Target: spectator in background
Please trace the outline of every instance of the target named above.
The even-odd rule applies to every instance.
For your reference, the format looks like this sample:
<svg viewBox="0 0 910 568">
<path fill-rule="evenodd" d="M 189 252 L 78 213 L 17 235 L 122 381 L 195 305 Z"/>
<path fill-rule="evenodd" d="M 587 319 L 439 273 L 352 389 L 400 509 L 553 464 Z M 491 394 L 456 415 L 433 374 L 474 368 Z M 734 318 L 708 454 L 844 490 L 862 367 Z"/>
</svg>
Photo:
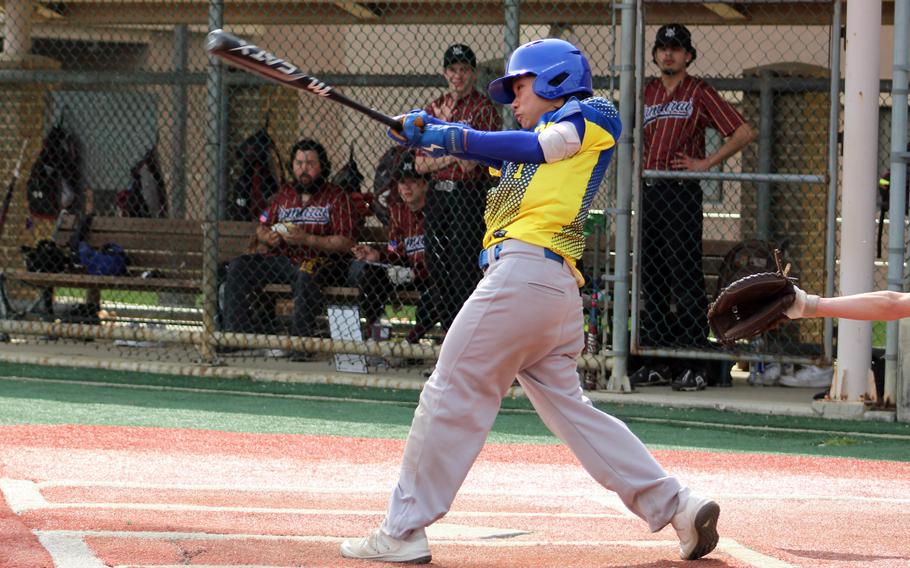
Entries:
<svg viewBox="0 0 910 568">
<path fill-rule="evenodd" d="M 309 337 L 314 336 L 314 322 L 323 302 L 321 287 L 344 282 L 346 257 L 354 243 L 355 215 L 349 195 L 340 188 L 326 181 L 332 167 L 324 147 L 314 140 L 302 139 L 291 148 L 289 169 L 293 177 L 271 199 L 267 210 L 262 213 L 253 240 L 252 251 L 233 260 L 228 266 L 224 294 L 224 329 L 229 332 L 274 333 L 273 323 L 254 316 L 257 312 L 255 300 L 264 286 L 273 283 L 290 284 L 293 290 L 294 308 L 291 333 L 298 336 Z"/>
<path fill-rule="evenodd" d="M 418 154 L 416 164 L 418 173 L 431 174 L 434 182 L 427 198 L 426 215 L 426 263 L 430 278 L 430 291 L 443 329 L 448 329 L 460 308 L 470 295 L 482 275 L 476 262 L 478 252 L 481 248 L 485 228 L 483 218 L 487 191 L 493 184 L 486 167 L 475 162 L 448 156 L 436 158 Z M 476 56 L 468 45 L 455 44 L 448 47 L 443 54 L 443 73 L 448 85 L 448 92 L 434 100 L 424 109 L 428 114 L 444 121 L 464 123 L 477 130 L 501 130 L 501 117 L 488 97 L 475 89 L 477 74 Z"/>
<path fill-rule="evenodd" d="M 650 179 L 645 181 L 641 194 L 641 282 L 640 345 L 650 347 L 700 348 L 708 346 L 707 299 L 702 262 L 702 189 L 698 180 Z M 703 80 L 689 75 L 686 69 L 697 57 L 689 29 L 679 24 L 667 24 L 658 29 L 651 57 L 661 74 L 645 86 L 643 131 L 644 151 L 644 169 L 702 172 L 720 164 L 755 139 L 756 134 L 735 108 Z M 708 381 L 723 382 L 720 369 L 709 377 L 706 366 L 694 361 L 645 360 L 643 365 L 630 378 L 633 385 L 664 384 L 669 382 L 674 390 L 703 390 Z M 726 140 L 715 153 L 706 156 L 705 131 L 708 127 L 717 130 Z M 671 302 L 676 306 L 675 316 L 670 308 Z"/>
<path fill-rule="evenodd" d="M 348 281 L 349 286 L 359 287 L 361 291 L 361 303 L 368 328 L 379 319 L 394 287 L 417 289 L 422 293 L 416 310 L 416 326 L 408 333 L 407 341 L 415 344 L 436 321 L 435 314 L 431 314 L 425 259 L 424 211 L 430 183 L 428 174 L 417 173 L 414 154 L 406 152 L 402 156 L 392 176 L 400 199 L 391 205 L 389 213 L 389 241 L 386 249 L 382 250 L 363 244 L 357 244 L 351 249 L 355 259 L 350 266 Z"/>
</svg>

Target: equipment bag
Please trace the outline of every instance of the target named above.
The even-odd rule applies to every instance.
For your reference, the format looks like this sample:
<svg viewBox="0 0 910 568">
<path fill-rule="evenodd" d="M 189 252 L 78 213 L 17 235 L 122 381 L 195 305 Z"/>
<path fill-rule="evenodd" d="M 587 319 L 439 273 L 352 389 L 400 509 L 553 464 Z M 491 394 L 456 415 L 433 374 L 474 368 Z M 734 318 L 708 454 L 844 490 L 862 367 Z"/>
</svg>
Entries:
<svg viewBox="0 0 910 568">
<path fill-rule="evenodd" d="M 91 275 L 123 276 L 127 275 L 127 267 L 129 263 L 126 252 L 121 246 L 114 243 L 108 243 L 102 246 L 100 250 L 96 250 L 84 241 L 79 244 L 79 253 L 80 263 L 84 266 L 87 273 Z"/>
<path fill-rule="evenodd" d="M 27 196 L 29 212 L 34 217 L 46 219 L 55 219 L 61 209 L 77 208 L 82 197 L 81 176 L 81 159 L 77 140 L 62 126 L 62 118 L 53 126 L 44 139 L 39 157 L 32 166 L 27 183 Z"/>
<path fill-rule="evenodd" d="M 52 240 L 45 239 L 38 242 L 35 247 L 22 246 L 26 269 L 31 272 L 46 273 L 57 273 L 64 272 L 71 266 L 72 262 L 71 255 L 66 249 L 59 246 Z"/>
<path fill-rule="evenodd" d="M 127 188 L 118 192 L 116 196 L 116 203 L 121 216 L 126 217 L 162 218 L 167 217 L 168 210 L 166 189 L 157 153 L 157 144 L 154 144 L 130 170 L 130 182 Z"/>
<path fill-rule="evenodd" d="M 267 130 L 267 124 L 243 141 L 237 149 L 231 168 L 231 182 L 226 212 L 227 220 L 248 221 L 255 221 L 266 208 L 269 200 L 284 182 L 281 157 L 277 147 Z"/>
</svg>

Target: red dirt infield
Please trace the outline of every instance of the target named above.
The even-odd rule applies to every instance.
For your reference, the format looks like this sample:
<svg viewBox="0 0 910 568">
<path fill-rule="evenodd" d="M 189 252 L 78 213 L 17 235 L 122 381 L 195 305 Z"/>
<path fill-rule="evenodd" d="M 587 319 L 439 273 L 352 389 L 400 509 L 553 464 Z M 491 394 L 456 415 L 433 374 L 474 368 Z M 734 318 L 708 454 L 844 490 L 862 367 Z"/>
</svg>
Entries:
<svg viewBox="0 0 910 568">
<path fill-rule="evenodd" d="M 3 568 L 250 567 L 263 568 L 373 566 L 340 558 L 337 547 L 343 538 L 364 535 L 380 522 L 403 448 L 403 441 L 290 435 L 241 434 L 211 431 L 97 426 L 0 426 L 0 564 Z M 662 567 L 692 565 L 711 567 L 910 567 L 910 464 L 832 458 L 661 450 L 653 452 L 664 467 L 698 492 L 711 496 L 722 505 L 719 549 L 697 564 L 679 561 L 674 531 L 670 527 L 652 535 L 643 521 L 629 514 L 612 494 L 594 483 L 562 445 L 487 445 L 447 517 L 428 529 L 434 567 Z"/>
</svg>

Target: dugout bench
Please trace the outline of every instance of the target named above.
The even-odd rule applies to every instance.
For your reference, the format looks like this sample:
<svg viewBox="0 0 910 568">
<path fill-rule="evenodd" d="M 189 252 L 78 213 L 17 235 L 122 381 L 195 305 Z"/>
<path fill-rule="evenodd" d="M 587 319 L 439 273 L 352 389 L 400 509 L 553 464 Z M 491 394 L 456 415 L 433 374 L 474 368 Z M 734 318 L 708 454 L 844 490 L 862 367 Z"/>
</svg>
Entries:
<svg viewBox="0 0 910 568">
<path fill-rule="evenodd" d="M 59 287 L 86 290 L 86 304 L 100 306 L 101 290 L 108 290 L 193 295 L 202 293 L 202 271 L 204 243 L 202 220 L 128 218 L 95 216 L 85 242 L 97 249 L 108 243 L 116 243 L 124 249 L 129 259 L 129 273 L 125 276 L 108 276 L 71 272 L 32 272 L 21 269 L 4 271 L 0 276 L 0 293 L 4 311 L 9 306 L 10 284 L 22 284 L 41 290 L 41 296 L 23 316 L 33 315 L 39 307 L 45 317 L 52 317 L 54 293 Z M 246 252 L 257 223 L 253 222 L 221 221 L 219 225 L 218 263 L 226 262 Z M 327 303 L 355 303 L 360 293 L 359 288 L 343 287 L 325 287 L 322 291 Z M 76 215 L 64 214 L 60 219 L 54 240 L 58 245 L 66 247 L 78 224 Z M 271 284 L 263 292 L 277 296 L 278 312 L 288 312 L 292 303 L 290 285 Z M 387 239 L 386 227 L 370 225 L 363 228 L 360 241 L 384 247 Z M 409 292 L 400 292 L 395 299 L 401 303 L 416 301 L 417 294 Z M 5 313 L 6 318 L 16 314 Z"/>
</svg>

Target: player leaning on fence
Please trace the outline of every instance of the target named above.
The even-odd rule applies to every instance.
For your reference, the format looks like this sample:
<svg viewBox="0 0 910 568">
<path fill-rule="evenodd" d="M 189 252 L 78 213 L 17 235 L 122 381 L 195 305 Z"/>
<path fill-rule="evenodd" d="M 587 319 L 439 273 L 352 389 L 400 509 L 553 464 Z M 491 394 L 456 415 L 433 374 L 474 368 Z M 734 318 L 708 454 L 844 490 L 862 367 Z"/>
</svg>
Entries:
<svg viewBox="0 0 910 568">
<path fill-rule="evenodd" d="M 706 317 L 707 297 L 702 263 L 702 189 L 698 180 L 650 179 L 645 181 L 641 193 L 641 290 L 642 300 L 640 342 L 643 346 L 697 348 L 707 346 L 708 326 Z M 702 79 L 688 75 L 687 68 L 697 56 L 689 30 L 680 24 L 668 24 L 658 30 L 652 50 L 652 57 L 661 74 L 646 85 L 644 95 L 645 113 L 643 125 L 644 165 L 645 170 L 705 171 L 723 162 L 755 138 L 755 133 L 738 112 Z M 719 368 L 712 374 L 698 360 L 646 361 L 630 378 L 634 385 L 671 383 L 674 390 L 701 390 L 711 381 L 724 382 Z M 706 154 L 705 131 L 708 127 L 718 131 L 726 140 L 714 154 Z M 675 302 L 675 315 L 669 307 Z"/>
<path fill-rule="evenodd" d="M 543 39 L 524 44 L 511 55 L 505 76 L 493 81 L 488 88 L 494 101 L 510 105 L 522 131 L 484 132 L 430 118 L 424 111 L 405 115 L 402 143 L 438 155 L 448 154 L 489 164 L 499 172 L 500 182 L 489 194 L 485 216 L 487 228 L 479 261 L 485 275 L 456 318 L 443 343 L 436 368 L 423 389 L 406 445 L 400 475 L 383 522 L 369 537 L 344 541 L 340 552 L 346 557 L 389 562 L 428 562 L 431 557 L 424 528 L 445 515 L 483 445 L 498 412 L 501 400 L 516 377 L 545 424 L 569 446 L 592 477 L 606 488 L 616 492 L 628 508 L 643 519 L 655 532 L 671 522 L 677 530 L 682 558 L 695 559 L 716 547 L 719 508 L 715 502 L 694 495 L 666 472 L 622 422 L 594 408 L 581 390 L 575 361 L 584 343 L 582 305 L 578 288 L 582 279 L 574 264 L 584 250 L 583 228 L 592 199 L 600 186 L 622 126 L 612 102 L 593 95 L 590 67 L 584 55 L 573 44 L 557 39 Z"/>
</svg>

